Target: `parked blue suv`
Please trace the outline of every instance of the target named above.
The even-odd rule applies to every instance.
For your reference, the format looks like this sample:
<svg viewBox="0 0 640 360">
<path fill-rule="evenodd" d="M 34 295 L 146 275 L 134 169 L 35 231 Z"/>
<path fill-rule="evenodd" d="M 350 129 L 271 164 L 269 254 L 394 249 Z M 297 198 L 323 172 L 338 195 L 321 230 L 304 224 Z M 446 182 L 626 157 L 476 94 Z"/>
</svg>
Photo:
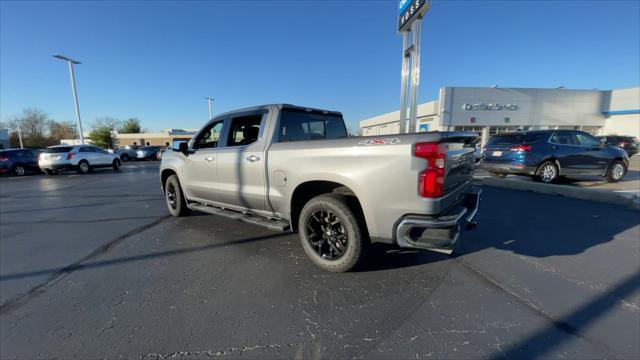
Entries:
<svg viewBox="0 0 640 360">
<path fill-rule="evenodd" d="M 477 163 L 478 168 L 485 170 L 495 177 L 503 178 L 508 174 L 525 175 L 533 177 L 537 182 L 552 183 L 562 176 L 598 175 L 604 177 L 609 182 L 619 182 L 626 173 L 629 162 L 628 154 L 622 149 L 604 144 L 596 138 L 582 131 L 564 130 L 545 130 L 499 134 L 490 139 L 484 148 L 481 162 Z"/>
<path fill-rule="evenodd" d="M 40 170 L 38 166 L 38 157 L 41 150 L 35 149 L 8 149 L 4 150 L 0 150 L 0 174 L 13 174 L 19 176 L 23 176 L 29 172 L 36 173 L 40 173 Z"/>
</svg>

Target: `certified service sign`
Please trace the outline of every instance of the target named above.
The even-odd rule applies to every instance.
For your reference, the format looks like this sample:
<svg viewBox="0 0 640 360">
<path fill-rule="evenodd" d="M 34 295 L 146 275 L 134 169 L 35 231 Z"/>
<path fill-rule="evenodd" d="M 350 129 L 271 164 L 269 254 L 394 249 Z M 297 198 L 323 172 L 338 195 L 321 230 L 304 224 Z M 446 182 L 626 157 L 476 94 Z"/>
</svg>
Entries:
<svg viewBox="0 0 640 360">
<path fill-rule="evenodd" d="M 415 19 L 425 14 L 429 8 L 430 0 L 399 0 L 399 9 L 398 30 L 401 32 L 407 30 Z"/>
</svg>

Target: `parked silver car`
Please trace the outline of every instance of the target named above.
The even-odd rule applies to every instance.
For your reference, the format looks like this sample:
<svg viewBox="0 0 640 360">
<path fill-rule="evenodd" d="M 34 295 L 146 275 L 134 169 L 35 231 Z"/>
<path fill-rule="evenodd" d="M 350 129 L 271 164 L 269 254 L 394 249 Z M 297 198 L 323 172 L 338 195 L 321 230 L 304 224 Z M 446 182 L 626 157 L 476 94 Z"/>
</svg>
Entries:
<svg viewBox="0 0 640 360">
<path fill-rule="evenodd" d="M 125 146 L 120 148 L 113 152 L 123 161 L 126 162 L 131 160 L 135 160 L 137 157 L 137 150 L 140 148 L 136 145 L 127 145 Z"/>
<path fill-rule="evenodd" d="M 94 168 L 103 167 L 111 167 L 115 170 L 119 169 L 121 162 L 117 154 L 110 153 L 105 150 L 95 146 L 85 144 L 83 145 L 67 146 L 63 145 L 50 147 L 40 154 L 38 164 L 41 170 L 50 175 L 56 174 L 58 171 L 75 170 L 83 174 L 87 173 Z"/>
</svg>

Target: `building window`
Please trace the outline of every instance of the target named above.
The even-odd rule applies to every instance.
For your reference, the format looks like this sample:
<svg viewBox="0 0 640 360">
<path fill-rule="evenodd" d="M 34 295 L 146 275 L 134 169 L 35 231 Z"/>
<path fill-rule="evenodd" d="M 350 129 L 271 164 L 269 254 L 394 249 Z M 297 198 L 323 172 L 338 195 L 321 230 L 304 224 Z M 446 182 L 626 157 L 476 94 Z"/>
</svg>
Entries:
<svg viewBox="0 0 640 360">
<path fill-rule="evenodd" d="M 150 142 L 148 140 L 146 143 L 146 146 L 150 146 Z"/>
<path fill-rule="evenodd" d="M 137 145 L 137 142 L 136 141 L 132 141 L 132 145 Z"/>
<path fill-rule="evenodd" d="M 480 144 L 484 144 L 488 139 L 484 139 L 483 134 L 483 129 L 486 127 L 482 126 L 455 126 L 453 131 L 470 132 L 476 132 L 478 135 L 478 140 Z"/>
<path fill-rule="evenodd" d="M 511 132 L 518 131 L 518 127 L 516 126 L 494 126 L 490 127 L 490 136 L 503 133 L 507 133 Z"/>
<path fill-rule="evenodd" d="M 165 146 L 168 147 L 170 146 L 170 142 L 169 141 L 165 141 Z"/>
<path fill-rule="evenodd" d="M 595 126 L 581 126 L 581 130 L 594 136 L 601 134 L 600 133 L 601 127 Z"/>
</svg>

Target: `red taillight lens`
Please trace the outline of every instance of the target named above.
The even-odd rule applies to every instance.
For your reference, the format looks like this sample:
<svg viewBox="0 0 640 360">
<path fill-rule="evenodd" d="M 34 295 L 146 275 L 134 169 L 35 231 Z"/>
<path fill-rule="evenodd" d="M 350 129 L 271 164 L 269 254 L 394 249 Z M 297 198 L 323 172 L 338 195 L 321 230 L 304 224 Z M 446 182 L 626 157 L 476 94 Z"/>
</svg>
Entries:
<svg viewBox="0 0 640 360">
<path fill-rule="evenodd" d="M 510 147 L 510 151 L 517 151 L 515 152 L 522 151 L 524 152 L 532 150 L 532 146 L 530 145 L 517 145 L 519 146 L 515 146 L 511 148 Z"/>
<path fill-rule="evenodd" d="M 625 147 L 623 146 L 627 145 L 627 142 L 626 141 L 623 141 L 619 142 L 618 146 Z"/>
<path fill-rule="evenodd" d="M 66 160 L 71 160 L 72 158 L 75 154 L 76 153 L 70 152 L 68 153 L 67 154 Z"/>
<path fill-rule="evenodd" d="M 5 156 L 1 155 L 0 156 L 0 161 L 8 161 L 9 157 L 8 159 L 8 156 L 4 155 Z"/>
<path fill-rule="evenodd" d="M 413 151 L 414 156 L 427 160 L 427 169 L 421 172 L 419 178 L 419 192 L 420 196 L 428 198 L 442 197 L 444 188 L 445 168 L 447 147 L 443 144 L 435 143 L 415 143 Z"/>
</svg>

